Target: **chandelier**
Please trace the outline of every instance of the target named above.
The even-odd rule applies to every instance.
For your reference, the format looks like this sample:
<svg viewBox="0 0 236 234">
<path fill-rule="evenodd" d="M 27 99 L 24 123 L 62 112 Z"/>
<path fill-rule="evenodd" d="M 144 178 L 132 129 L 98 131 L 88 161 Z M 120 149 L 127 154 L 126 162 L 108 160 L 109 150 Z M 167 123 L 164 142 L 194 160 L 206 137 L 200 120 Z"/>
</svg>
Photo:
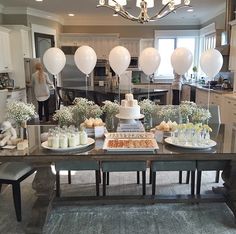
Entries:
<svg viewBox="0 0 236 234">
<path fill-rule="evenodd" d="M 158 20 L 181 8 L 188 7 L 192 7 L 189 5 L 191 0 L 183 0 L 183 4 L 181 0 L 162 0 L 163 7 L 154 15 L 153 16 L 149 16 L 148 12 L 148 8 L 153 8 L 154 6 L 154 0 L 136 0 L 136 6 L 140 8 L 142 10 L 141 11 L 138 17 L 134 16 L 131 14 L 126 10 L 125 10 L 124 6 L 127 5 L 127 0 L 99 0 L 99 5 L 98 3 L 97 7 L 105 7 L 110 9 L 114 11 L 115 15 L 119 15 L 124 18 L 129 20 L 138 22 L 143 24 L 149 22 Z"/>
</svg>

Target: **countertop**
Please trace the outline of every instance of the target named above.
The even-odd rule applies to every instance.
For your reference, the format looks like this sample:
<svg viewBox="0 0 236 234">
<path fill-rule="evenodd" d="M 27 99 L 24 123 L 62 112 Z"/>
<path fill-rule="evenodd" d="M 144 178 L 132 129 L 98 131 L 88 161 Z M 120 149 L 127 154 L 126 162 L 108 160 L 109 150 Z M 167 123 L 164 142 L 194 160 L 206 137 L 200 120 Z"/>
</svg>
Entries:
<svg viewBox="0 0 236 234">
<path fill-rule="evenodd" d="M 231 93 L 233 94 L 226 94 L 225 97 L 236 101 L 236 93 Z"/>
<path fill-rule="evenodd" d="M 221 94 L 233 94 L 233 90 L 216 89 L 209 88 L 211 89 L 202 86 L 201 84 L 193 83 L 185 83 L 182 85 L 189 85 L 189 86 L 197 88 L 205 91 L 209 91 L 210 89 L 210 92 Z"/>
</svg>

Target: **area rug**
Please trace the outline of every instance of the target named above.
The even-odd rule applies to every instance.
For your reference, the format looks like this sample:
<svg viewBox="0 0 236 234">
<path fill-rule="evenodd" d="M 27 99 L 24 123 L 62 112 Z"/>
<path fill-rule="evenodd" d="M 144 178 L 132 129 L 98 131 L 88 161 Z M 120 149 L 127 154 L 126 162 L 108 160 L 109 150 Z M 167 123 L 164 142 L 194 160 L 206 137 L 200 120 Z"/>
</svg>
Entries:
<svg viewBox="0 0 236 234">
<path fill-rule="evenodd" d="M 222 203 L 213 203 L 209 204 L 192 205 L 182 204 L 166 204 L 144 205 L 113 205 L 85 206 L 75 207 L 71 206 L 55 207 L 50 214 L 47 222 L 44 227 L 43 233 L 46 234 L 102 234 L 182 234 L 206 234 L 220 234 L 218 233 L 231 234 L 236 233 L 236 227 L 233 216 L 229 209 Z"/>
</svg>

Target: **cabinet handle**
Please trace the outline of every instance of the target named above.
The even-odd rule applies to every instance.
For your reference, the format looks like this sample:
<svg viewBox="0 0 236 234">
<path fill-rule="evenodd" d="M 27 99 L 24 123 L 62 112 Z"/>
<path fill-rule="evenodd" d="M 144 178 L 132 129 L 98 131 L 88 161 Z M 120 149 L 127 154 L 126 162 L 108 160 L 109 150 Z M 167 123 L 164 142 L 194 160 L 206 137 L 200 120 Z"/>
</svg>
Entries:
<svg viewBox="0 0 236 234">
<path fill-rule="evenodd" d="M 228 101 L 229 104 L 231 104 L 231 101 Z"/>
<path fill-rule="evenodd" d="M 4 67 L 6 69 L 9 67 Z"/>
</svg>

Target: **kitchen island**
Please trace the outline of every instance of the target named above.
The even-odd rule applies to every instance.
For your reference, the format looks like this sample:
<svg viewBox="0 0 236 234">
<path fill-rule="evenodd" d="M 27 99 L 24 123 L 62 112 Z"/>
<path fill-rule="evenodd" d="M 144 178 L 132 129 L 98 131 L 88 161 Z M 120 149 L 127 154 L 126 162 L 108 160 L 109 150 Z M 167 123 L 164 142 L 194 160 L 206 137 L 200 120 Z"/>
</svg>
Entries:
<svg viewBox="0 0 236 234">
<path fill-rule="evenodd" d="M 32 211 L 32 219 L 28 226 L 27 233 L 41 233 L 43 224 L 44 224 L 46 215 L 50 210 L 50 205 L 53 200 L 54 196 L 55 175 L 51 172 L 51 165 L 57 162 L 65 160 L 70 161 L 76 160 L 81 161 L 87 160 L 104 161 L 183 161 L 193 161 L 197 164 L 200 160 L 209 163 L 214 162 L 223 163 L 227 162 L 227 166 L 224 169 L 222 176 L 225 183 L 223 188 L 217 189 L 221 194 L 202 195 L 184 196 L 177 195 L 173 197 L 164 197 L 148 195 L 144 196 L 131 196 L 127 197 L 123 196 L 107 197 L 94 197 L 78 198 L 80 204 L 84 202 L 92 202 L 96 204 L 114 204 L 126 201 L 127 203 L 134 202 L 149 204 L 160 202 L 186 202 L 190 203 L 207 202 L 225 202 L 231 209 L 235 217 L 236 217 L 236 130 L 236 124 L 231 124 L 225 125 L 212 125 L 213 131 L 211 138 L 217 142 L 217 145 L 209 149 L 202 150 L 190 149 L 186 149 L 170 145 L 164 142 L 158 143 L 159 149 L 153 152 L 144 152 L 140 151 L 132 152 L 125 151 L 119 152 L 109 152 L 102 149 L 103 145 L 104 139 L 96 139 L 94 144 L 82 150 L 77 150 L 62 152 L 57 152 L 43 149 L 39 138 L 40 134 L 32 136 L 29 133 L 29 138 L 34 138 L 34 143 L 30 145 L 30 149 L 25 151 L 18 151 L 0 150 L 0 162 L 19 161 L 23 161 L 32 164 L 37 170 L 33 183 L 33 189 L 36 191 L 37 199 Z M 39 131 L 44 127 L 39 125 L 29 126 Z"/>
<path fill-rule="evenodd" d="M 114 89 L 109 89 L 105 87 L 87 87 L 89 88 L 83 87 L 60 87 L 60 88 L 71 102 L 73 101 L 75 97 L 83 97 L 93 101 L 98 105 L 102 105 L 105 100 L 109 100 L 111 101 L 124 99 L 126 93 L 133 93 L 135 100 L 136 98 L 139 102 L 140 101 L 149 97 L 149 99 L 154 101 L 156 104 L 160 104 L 163 105 L 167 104 L 167 94 L 168 90 L 162 89 L 152 89 L 154 88 L 146 89 L 134 88 L 130 90 L 122 90 Z M 120 98 L 119 96 L 120 93 Z"/>
</svg>

